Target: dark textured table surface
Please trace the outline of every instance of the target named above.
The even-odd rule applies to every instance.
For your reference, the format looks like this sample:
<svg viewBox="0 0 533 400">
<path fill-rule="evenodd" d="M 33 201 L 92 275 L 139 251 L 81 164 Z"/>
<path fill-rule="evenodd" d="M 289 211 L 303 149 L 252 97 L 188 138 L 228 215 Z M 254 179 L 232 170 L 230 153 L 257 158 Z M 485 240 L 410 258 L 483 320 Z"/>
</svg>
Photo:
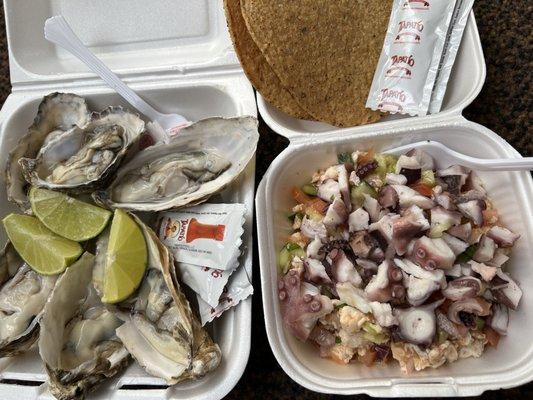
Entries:
<svg viewBox="0 0 533 400">
<path fill-rule="evenodd" d="M 531 115 L 530 72 L 532 67 L 533 39 L 531 26 L 533 6 L 533 2 L 529 0 L 476 0 L 475 12 L 487 65 L 487 78 L 483 89 L 479 96 L 464 112 L 466 118 L 486 126 L 503 137 L 524 156 L 533 156 L 533 134 L 530 124 Z M 341 397 L 318 394 L 308 391 L 292 381 L 281 369 L 274 358 L 269 346 L 264 327 L 263 314 L 260 293 L 260 284 L 256 249 L 254 249 L 255 258 L 254 269 L 254 285 L 256 292 L 253 305 L 252 348 L 247 368 L 242 378 L 226 399 L 332 399 Z M 258 147 L 256 180 L 258 182 L 272 161 L 288 144 L 287 140 L 273 133 L 265 124 L 261 123 L 261 139 Z M 7 49 L 4 22 L 2 18 L 0 29 L 0 101 L 2 105 L 10 90 Z M 484 393 L 480 398 L 487 399 L 533 399 L 533 383 L 518 388 Z M 363 398 L 368 396 L 352 396 Z"/>
</svg>

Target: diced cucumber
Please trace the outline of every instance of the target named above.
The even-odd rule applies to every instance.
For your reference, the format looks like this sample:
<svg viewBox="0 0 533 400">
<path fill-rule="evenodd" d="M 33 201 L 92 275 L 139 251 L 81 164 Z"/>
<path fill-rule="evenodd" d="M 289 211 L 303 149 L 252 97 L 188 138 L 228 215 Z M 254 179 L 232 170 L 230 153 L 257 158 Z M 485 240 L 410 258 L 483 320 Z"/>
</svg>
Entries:
<svg viewBox="0 0 533 400">
<path fill-rule="evenodd" d="M 484 329 L 485 325 L 485 320 L 479 317 L 477 317 L 476 320 L 476 328 L 478 331 L 482 331 Z"/>
<path fill-rule="evenodd" d="M 303 186 L 301 188 L 304 193 L 308 195 L 315 196 L 318 194 L 318 190 L 316 186 L 311 184 L 307 184 Z"/>
<path fill-rule="evenodd" d="M 444 331 L 439 329 L 438 334 L 438 338 L 437 340 L 439 344 L 441 344 L 445 342 L 448 338 L 448 334 Z"/>
<path fill-rule="evenodd" d="M 340 153 L 337 155 L 338 163 L 341 164 L 348 163 L 352 163 L 353 161 L 351 155 L 351 153 L 347 152 L 342 152 L 344 153 Z"/>
<path fill-rule="evenodd" d="M 438 238 L 442 237 L 444 231 L 448 230 L 452 225 L 451 221 L 447 223 L 436 223 L 432 224 L 431 229 L 430 227 L 429 237 L 434 238 Z"/>
<path fill-rule="evenodd" d="M 434 172 L 431 170 L 426 170 L 422 171 L 421 176 L 420 183 L 424 184 L 430 187 L 432 187 L 436 186 L 436 182 Z"/>
<path fill-rule="evenodd" d="M 301 247 L 297 244 L 289 242 L 288 244 L 287 242 L 286 249 L 290 252 L 291 252 L 298 249 L 301 249 Z"/>
<path fill-rule="evenodd" d="M 465 263 L 471 260 L 473 256 L 477 249 L 477 245 L 471 245 L 462 253 L 458 256 L 456 262 L 461 263 Z"/>
<path fill-rule="evenodd" d="M 384 180 L 387 173 L 395 173 L 397 161 L 397 157 L 393 155 L 385 154 L 376 154 L 374 158 L 378 165 L 375 171 L 376 175 L 377 173 L 381 179 Z"/>
<path fill-rule="evenodd" d="M 303 249 L 298 245 L 294 243 L 287 243 L 282 249 L 279 254 L 278 261 L 278 266 L 280 273 L 285 274 L 290 268 L 293 258 L 297 256 L 301 258 L 306 257 L 306 253 L 304 249 Z"/>
<path fill-rule="evenodd" d="M 375 189 L 366 182 L 362 181 L 359 185 L 356 186 L 351 189 L 351 200 L 353 205 L 357 208 L 361 207 L 364 202 L 364 193 L 376 199 L 378 195 Z"/>
</svg>

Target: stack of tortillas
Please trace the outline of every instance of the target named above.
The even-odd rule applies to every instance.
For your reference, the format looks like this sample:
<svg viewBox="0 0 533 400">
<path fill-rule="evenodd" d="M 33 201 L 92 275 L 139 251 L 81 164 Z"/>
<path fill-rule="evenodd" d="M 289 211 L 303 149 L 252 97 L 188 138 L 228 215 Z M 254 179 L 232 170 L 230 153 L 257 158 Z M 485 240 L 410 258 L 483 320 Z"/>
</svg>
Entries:
<svg viewBox="0 0 533 400">
<path fill-rule="evenodd" d="M 338 126 L 353 126 L 374 122 L 380 119 L 380 113 L 364 108 L 385 36 L 393 0 L 225 0 L 226 16 L 236 51 L 249 80 L 268 102 L 287 114 L 297 118 L 321 121 Z"/>
</svg>

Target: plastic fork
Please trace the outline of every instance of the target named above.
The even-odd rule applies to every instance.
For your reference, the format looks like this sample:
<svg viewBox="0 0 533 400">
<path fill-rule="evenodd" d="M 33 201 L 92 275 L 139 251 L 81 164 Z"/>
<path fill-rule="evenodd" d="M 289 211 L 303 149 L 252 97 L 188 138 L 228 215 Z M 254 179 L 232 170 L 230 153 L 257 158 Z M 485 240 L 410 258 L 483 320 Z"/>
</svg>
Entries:
<svg viewBox="0 0 533 400">
<path fill-rule="evenodd" d="M 427 140 L 402 146 L 387 150 L 383 153 L 397 154 L 396 155 L 404 154 L 412 149 L 419 149 L 424 151 L 430 155 L 441 164 L 447 166 L 458 164 L 475 170 L 492 171 L 529 171 L 533 170 L 533 157 L 515 158 L 481 159 L 465 155 L 449 148 L 439 142 Z"/>
<path fill-rule="evenodd" d="M 130 88 L 99 59 L 85 46 L 71 28 L 63 16 L 59 15 L 50 18 L 46 20 L 44 30 L 44 35 L 47 40 L 65 49 L 85 64 L 132 106 L 154 123 L 158 124 L 161 128 L 148 122 L 147 128 L 156 140 L 168 141 L 168 137 L 176 133 L 181 129 L 191 124 L 184 116 L 177 114 L 163 114 L 155 109 Z"/>
</svg>

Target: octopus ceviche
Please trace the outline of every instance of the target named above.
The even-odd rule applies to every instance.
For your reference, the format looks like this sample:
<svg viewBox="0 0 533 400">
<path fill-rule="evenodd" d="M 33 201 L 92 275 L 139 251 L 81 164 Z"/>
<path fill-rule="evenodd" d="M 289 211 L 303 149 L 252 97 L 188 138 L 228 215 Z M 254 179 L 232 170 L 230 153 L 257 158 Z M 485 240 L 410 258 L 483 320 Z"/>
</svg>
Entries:
<svg viewBox="0 0 533 400">
<path fill-rule="evenodd" d="M 279 255 L 280 276 L 278 285 L 280 306 L 285 326 L 296 338 L 316 344 L 321 356 L 342 364 L 358 361 L 367 366 L 396 360 L 404 373 L 437 367 L 462 358 L 479 357 L 487 346 L 497 346 L 500 337 L 508 333 L 509 309 L 517 310 L 522 294 L 521 289 L 505 270 L 511 249 L 520 236 L 501 224 L 498 214 L 475 172 L 457 164 L 440 170 L 431 156 L 417 148 L 399 157 L 367 151 L 338 154 L 338 164 L 316 172 L 309 183 L 293 190 L 294 206 L 290 215 L 293 231 Z"/>
</svg>

